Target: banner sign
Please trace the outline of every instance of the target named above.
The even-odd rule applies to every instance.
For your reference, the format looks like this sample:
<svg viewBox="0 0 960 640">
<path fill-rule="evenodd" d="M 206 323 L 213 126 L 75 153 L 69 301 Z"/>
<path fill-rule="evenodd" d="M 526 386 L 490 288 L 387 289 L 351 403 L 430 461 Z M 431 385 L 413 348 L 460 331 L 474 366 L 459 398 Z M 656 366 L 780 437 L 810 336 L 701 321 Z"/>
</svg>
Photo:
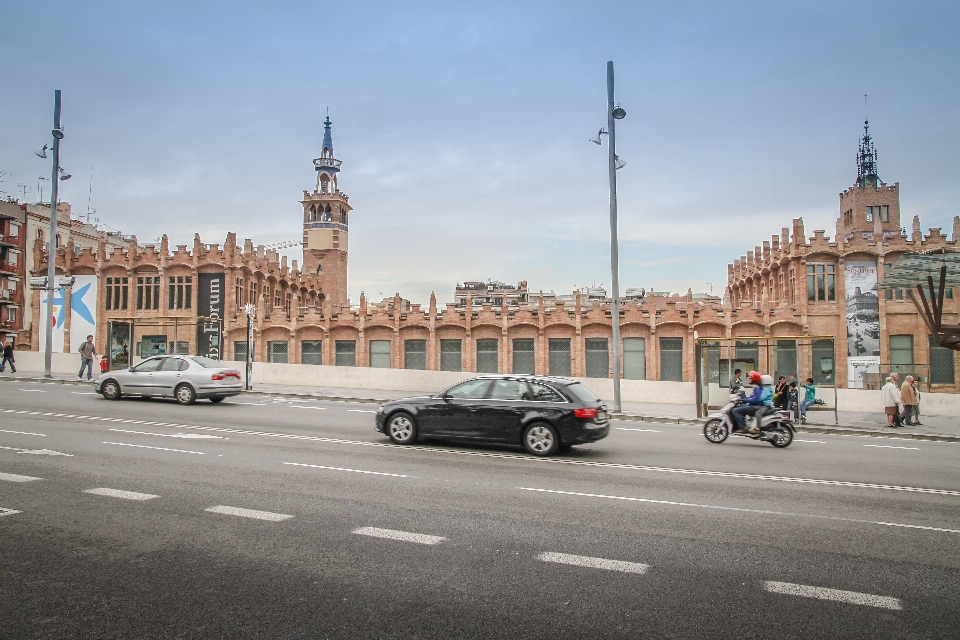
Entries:
<svg viewBox="0 0 960 640">
<path fill-rule="evenodd" d="M 880 357 L 879 322 L 879 300 L 877 292 L 873 290 L 877 283 L 877 263 L 873 261 L 847 261 L 844 267 L 844 285 L 846 296 L 847 353 L 848 359 L 848 388 L 864 388 L 864 376 L 870 373 L 879 373 Z"/>
<path fill-rule="evenodd" d="M 54 289 L 52 304 L 53 308 L 52 327 L 48 327 L 46 323 L 48 299 L 48 294 L 46 290 L 38 291 L 40 299 L 39 336 L 39 351 L 45 351 L 46 338 L 48 329 L 52 330 L 52 353 L 62 353 L 64 349 L 64 325 L 66 309 L 65 304 L 66 293 L 64 288 Z M 83 341 L 77 344 L 77 349 Z"/>
<path fill-rule="evenodd" d="M 108 332 L 109 349 L 108 354 L 109 368 L 112 370 L 125 369 L 131 367 L 130 354 L 131 323 L 127 322 L 110 322 Z"/>
<path fill-rule="evenodd" d="M 74 353 L 85 342 L 88 335 L 96 336 L 96 325 L 98 289 L 98 278 L 94 275 L 77 275 L 69 295 L 70 307 L 70 341 L 71 349 Z M 99 354 L 104 352 L 102 345 L 97 345 Z"/>
<path fill-rule="evenodd" d="M 222 320 L 224 308 L 225 290 L 225 275 L 222 271 L 218 273 L 198 273 L 199 298 L 198 303 L 198 315 L 205 318 L 198 321 L 197 340 L 197 355 L 203 356 L 220 361 L 223 357 L 222 348 Z"/>
</svg>

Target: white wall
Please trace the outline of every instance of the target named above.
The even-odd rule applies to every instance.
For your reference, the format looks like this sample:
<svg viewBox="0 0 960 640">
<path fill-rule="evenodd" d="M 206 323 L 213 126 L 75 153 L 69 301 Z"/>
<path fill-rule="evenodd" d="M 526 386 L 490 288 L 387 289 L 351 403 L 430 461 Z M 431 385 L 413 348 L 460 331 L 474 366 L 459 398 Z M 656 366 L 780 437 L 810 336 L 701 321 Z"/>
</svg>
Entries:
<svg viewBox="0 0 960 640">
<path fill-rule="evenodd" d="M 435 393 L 460 381 L 478 375 L 471 372 L 453 372 L 289 364 L 255 362 L 253 372 L 255 389 L 257 384 L 388 390 L 417 393 Z M 671 404 L 696 405 L 695 383 L 657 381 L 621 380 L 621 396 L 623 401 Z M 879 391 L 855 389 L 837 389 L 838 408 L 840 412 L 883 413 Z M 960 394 L 931 393 L 921 393 L 921 415 L 956 417 L 960 415 Z M 60 374 L 77 374 L 80 364 L 79 354 L 53 353 L 52 372 Z M 41 352 L 16 351 L 17 369 L 33 372 L 44 371 L 44 358 Z M 612 379 L 576 378 L 605 401 L 611 401 L 613 397 Z M 823 397 L 832 407 L 833 389 L 818 387 L 818 397 Z M 243 371 L 244 362 L 230 362 L 226 363 Z"/>
</svg>

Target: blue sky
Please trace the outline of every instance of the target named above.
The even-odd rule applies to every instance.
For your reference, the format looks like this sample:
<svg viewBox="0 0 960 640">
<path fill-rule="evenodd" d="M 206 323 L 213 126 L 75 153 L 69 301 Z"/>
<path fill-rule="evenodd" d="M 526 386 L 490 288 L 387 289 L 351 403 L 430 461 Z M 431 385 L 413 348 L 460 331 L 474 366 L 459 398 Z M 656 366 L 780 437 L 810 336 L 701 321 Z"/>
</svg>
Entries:
<svg viewBox="0 0 960 640">
<path fill-rule="evenodd" d="M 610 284 L 606 150 L 587 142 L 605 122 L 605 64 L 615 61 L 618 99 L 628 113 L 617 129 L 617 150 L 627 164 L 619 173 L 621 285 L 680 291 L 722 290 L 728 264 L 802 215 L 808 231 L 834 228 L 839 193 L 856 179 L 855 152 L 862 129 L 865 92 L 882 180 L 900 183 L 905 226 L 918 214 L 924 227 L 950 227 L 960 208 L 958 153 L 960 146 L 960 4 L 917 2 L 506 2 L 19 2 L 0 0 L 0 165 L 5 193 L 18 196 L 17 183 L 29 186 L 26 201 L 37 200 L 37 176 L 49 175 L 49 165 L 32 154 L 49 140 L 54 89 L 63 89 L 65 134 L 61 163 L 74 177 L 62 189 L 62 198 L 84 213 L 93 174 L 92 204 L 101 222 L 149 242 L 166 232 L 173 243 L 191 243 L 195 231 L 207 242 L 221 242 L 229 230 L 264 244 L 300 238 L 302 191 L 314 185 L 311 159 L 319 155 L 323 118 L 329 106 L 336 154 L 344 162 L 339 186 L 351 197 L 350 296 L 400 294 L 415 302 L 450 301 L 455 283 L 470 279 L 528 280 L 530 288 L 568 292 L 576 285 Z"/>
</svg>

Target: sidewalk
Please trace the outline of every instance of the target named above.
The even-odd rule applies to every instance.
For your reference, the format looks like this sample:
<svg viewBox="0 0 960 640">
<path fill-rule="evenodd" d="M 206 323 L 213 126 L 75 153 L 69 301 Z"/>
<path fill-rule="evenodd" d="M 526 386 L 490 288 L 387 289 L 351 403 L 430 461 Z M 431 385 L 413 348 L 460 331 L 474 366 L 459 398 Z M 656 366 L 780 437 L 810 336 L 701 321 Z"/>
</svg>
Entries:
<svg viewBox="0 0 960 640">
<path fill-rule="evenodd" d="M 921 426 L 896 429 L 886 427 L 886 417 L 879 412 L 875 414 L 847 412 L 839 412 L 839 425 L 833 425 L 834 415 L 832 411 L 808 411 L 808 423 L 796 426 L 799 432 L 876 436 L 881 435 L 898 438 L 960 442 L 960 417 L 923 416 L 921 403 Z M 307 397 L 319 400 L 365 402 L 377 404 L 399 398 L 431 394 L 437 391 L 408 392 L 391 390 L 283 385 L 254 384 L 254 389 L 244 394 L 284 397 Z M 696 418 L 695 406 L 655 403 L 622 402 L 623 414 L 615 414 L 618 419 L 637 421 L 686 424 L 699 424 L 704 421 Z M 70 375 L 55 373 L 51 379 L 45 379 L 41 372 L 18 371 L 15 375 L 8 372 L 0 374 L 0 381 L 47 382 L 63 384 L 90 384 Z"/>
</svg>

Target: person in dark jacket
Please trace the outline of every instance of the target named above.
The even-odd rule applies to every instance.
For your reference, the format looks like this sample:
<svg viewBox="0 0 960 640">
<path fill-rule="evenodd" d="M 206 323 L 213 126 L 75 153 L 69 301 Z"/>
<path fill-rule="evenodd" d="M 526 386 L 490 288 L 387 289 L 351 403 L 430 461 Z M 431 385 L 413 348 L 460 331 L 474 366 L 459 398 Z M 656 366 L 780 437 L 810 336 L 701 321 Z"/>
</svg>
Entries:
<svg viewBox="0 0 960 640">
<path fill-rule="evenodd" d="M 13 344 L 9 342 L 2 348 L 2 361 L 0 361 L 0 372 L 4 371 L 7 364 L 9 363 L 12 373 L 16 373 L 16 371 Z"/>
<path fill-rule="evenodd" d="M 788 395 L 788 384 L 786 380 L 786 377 L 781 375 L 778 379 L 777 383 L 774 389 L 774 406 L 784 409 L 787 409 Z"/>
</svg>

